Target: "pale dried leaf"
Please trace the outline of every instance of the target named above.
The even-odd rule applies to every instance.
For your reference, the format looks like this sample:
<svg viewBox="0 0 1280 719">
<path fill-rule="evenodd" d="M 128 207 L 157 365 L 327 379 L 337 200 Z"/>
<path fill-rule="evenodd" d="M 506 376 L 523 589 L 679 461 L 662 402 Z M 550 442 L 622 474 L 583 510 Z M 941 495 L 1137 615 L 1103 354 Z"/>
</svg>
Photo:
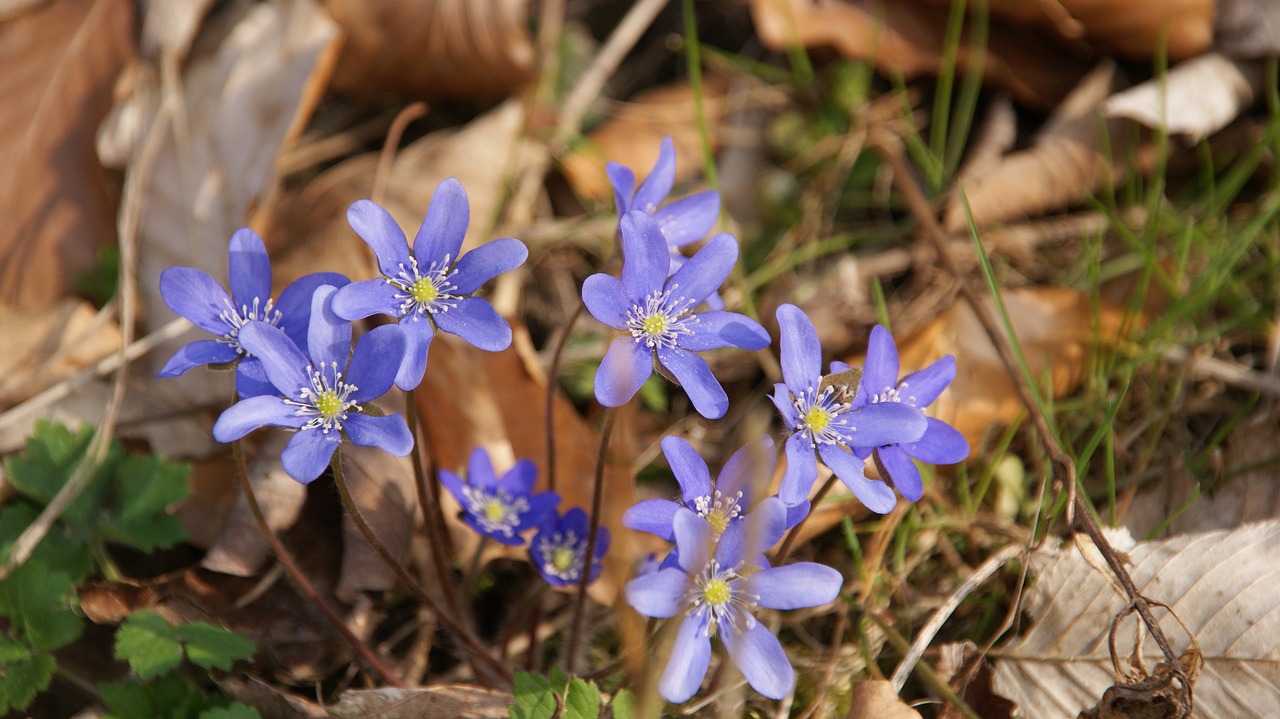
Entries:
<svg viewBox="0 0 1280 719">
<path fill-rule="evenodd" d="M 354 503 L 371 529 L 392 555 L 404 563 L 408 554 L 409 545 L 417 524 L 418 506 L 414 472 L 409 458 L 396 457 L 376 447 L 365 447 L 346 444 L 341 448 L 345 475 Z M 398 583 L 396 576 L 356 527 L 350 517 L 343 514 L 343 551 L 342 568 L 336 594 L 345 601 L 351 601 L 359 592 L 367 590 L 384 590 L 395 587 Z"/>
<path fill-rule="evenodd" d="M 213 4 L 213 0 L 149 0 L 143 20 L 140 45 L 142 54 L 150 60 L 163 55 L 175 58 L 185 58 L 205 17 Z"/>
<path fill-rule="evenodd" d="M 1272 717 L 1280 699 L 1280 595 L 1273 590 L 1280 577 L 1280 523 L 1272 521 L 1229 530 L 1189 534 L 1162 541 L 1142 543 L 1128 551 L 1134 583 L 1144 596 L 1166 603 L 1194 635 L 1205 662 L 1195 686 L 1195 712 L 1202 719 L 1235 719 Z M 1096 703 L 1116 681 L 1107 642 L 1112 621 L 1128 603 L 1114 588 L 1114 577 L 1070 544 L 1061 549 L 1041 549 L 1032 559 L 1041 568 L 1024 608 L 1035 623 L 1025 635 L 991 655 L 997 657 L 995 690 L 1019 705 L 1020 716 L 1068 719 Z M 1180 624 L 1158 608 L 1154 610 L 1176 653 L 1190 645 Z M 1130 616 L 1116 636 L 1123 666 L 1133 646 L 1134 617 Z M 1140 653 L 1149 670 L 1164 659 L 1148 636 Z"/>
<path fill-rule="evenodd" d="M 89 367 L 118 349 L 121 339 L 119 327 L 110 317 L 99 313 L 87 302 L 73 298 L 66 298 L 49 305 L 40 313 L 0 304 L 0 337 L 5 337 L 5 350 L 0 355 L 0 407 L 9 407 L 34 395 L 56 382 Z"/>
<path fill-rule="evenodd" d="M 337 702 L 325 708 L 333 719 L 416 719 L 422 717 L 447 717 L 461 719 L 506 719 L 508 705 L 514 702 L 511 693 L 457 684 L 417 689 L 399 689 L 389 688 L 365 690 L 350 690 L 342 693 Z"/>
<path fill-rule="evenodd" d="M 1261 59 L 1280 55 L 1280 14 L 1276 13 L 1274 4 L 1269 0 L 1218 0 L 1215 34 L 1215 49 L 1225 55 L 1236 58 Z"/>
<path fill-rule="evenodd" d="M 1104 104 L 1105 115 L 1110 118 L 1122 117 L 1131 119 L 1151 128 L 1163 128 L 1167 133 L 1185 136 L 1190 142 L 1196 142 L 1222 129 L 1253 103 L 1257 93 L 1261 91 L 1265 73 L 1261 63 L 1254 61 L 1235 61 L 1216 53 L 1208 53 L 1183 62 L 1171 69 L 1165 78 L 1154 79 L 1113 95 Z"/>
<path fill-rule="evenodd" d="M 894 689 L 892 682 L 885 680 L 863 680 L 852 683 L 848 719 L 862 719 L 866 717 L 874 717 L 878 719 L 920 719 L 921 715 L 902 701 Z"/>
<path fill-rule="evenodd" d="M 109 110 L 116 76 L 134 53 L 132 3 L 122 0 L 59 0 L 0 24 L 0 65 L 10 69 L 0 80 L 0 166 L 0 211 L 6 219 L 0 231 L 0 302 L 25 307 L 38 307 L 71 290 L 75 278 L 93 269 L 98 249 L 115 244 L 114 201 L 107 190 L 112 184 L 97 160 L 93 143 L 97 126 Z"/>
<path fill-rule="evenodd" d="M 233 504 L 215 541 L 201 562 L 201 566 L 212 571 L 244 577 L 255 575 L 272 551 L 232 473 L 221 475 L 221 488 L 231 493 Z M 300 514 L 306 497 L 306 488 L 286 474 L 281 466 L 280 455 L 292 436 L 286 432 L 272 430 L 249 456 L 253 458 L 248 465 L 249 482 L 269 526 L 278 533 L 292 526 Z M 201 523 L 209 519 L 203 499 L 192 499 L 200 502 Z M 210 528 L 206 527 L 202 533 L 207 536 Z M 187 507 L 197 509 L 188 502 Z"/>
</svg>

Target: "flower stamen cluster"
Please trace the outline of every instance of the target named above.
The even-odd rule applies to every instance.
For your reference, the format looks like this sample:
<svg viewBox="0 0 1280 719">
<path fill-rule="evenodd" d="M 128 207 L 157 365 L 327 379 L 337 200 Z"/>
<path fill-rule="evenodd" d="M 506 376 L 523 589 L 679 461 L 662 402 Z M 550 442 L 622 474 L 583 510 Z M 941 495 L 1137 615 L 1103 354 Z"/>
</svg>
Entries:
<svg viewBox="0 0 1280 719">
<path fill-rule="evenodd" d="M 530 510 L 529 501 L 523 496 L 513 496 L 502 488 L 491 491 L 479 487 L 467 486 L 462 490 L 467 504 L 466 508 L 486 533 L 500 533 L 507 537 L 513 537 L 521 523 L 522 515 Z"/>
<path fill-rule="evenodd" d="M 399 271 L 397 275 L 384 278 L 386 282 L 397 290 L 396 298 L 401 316 L 413 313 L 434 315 L 446 312 L 454 306 L 460 297 L 451 293 L 458 288 L 450 279 L 458 273 L 456 269 L 450 269 L 451 259 L 450 254 L 445 254 L 441 259 L 432 261 L 427 267 L 425 271 L 421 271 L 416 257 L 410 257 L 408 265 L 398 262 Z"/>
<path fill-rule="evenodd" d="M 585 537 L 580 537 L 571 529 L 562 532 L 556 531 L 536 541 L 535 550 L 541 559 L 540 565 L 543 574 L 553 576 L 566 582 L 575 582 L 580 578 L 585 552 Z"/>
<path fill-rule="evenodd" d="M 285 404 L 297 407 L 296 415 L 309 418 L 300 428 L 304 430 L 320 429 L 325 433 L 336 430 L 340 431 L 350 411 L 360 412 L 360 405 L 349 397 L 360 389 L 354 384 L 345 382 L 336 362 L 331 362 L 316 369 L 308 364 L 307 371 L 311 385 L 298 388 L 298 400 L 284 399 Z"/>
<path fill-rule="evenodd" d="M 240 357 L 248 354 L 239 343 L 239 332 L 244 325 L 252 321 L 261 321 L 273 326 L 279 326 L 283 318 L 283 313 L 275 308 L 274 302 L 270 297 L 263 303 L 259 297 L 255 296 L 249 303 L 240 305 L 238 309 L 229 296 L 223 300 L 226 308 L 218 315 L 219 319 L 227 325 L 228 331 L 217 341 L 231 346 Z"/>
<path fill-rule="evenodd" d="M 753 627 L 756 621 L 754 613 L 758 608 L 759 597 L 745 590 L 741 582 L 744 578 L 739 572 L 745 564 L 740 561 L 733 567 L 724 567 L 713 557 L 700 574 L 695 577 L 686 598 L 693 614 L 707 619 L 704 636 L 713 637 L 722 623 L 735 633 Z"/>
<path fill-rule="evenodd" d="M 692 325 L 696 325 L 700 319 L 691 313 L 696 303 L 683 296 L 673 296 L 672 292 L 677 289 L 674 285 L 666 290 L 655 290 L 644 298 L 643 304 L 635 304 L 630 307 L 624 324 L 636 341 L 651 349 L 677 347 L 680 337 L 694 335 Z"/>
<path fill-rule="evenodd" d="M 732 521 L 742 513 L 741 501 L 744 495 L 741 490 L 730 496 L 725 496 L 721 491 L 716 490 L 713 495 L 705 495 L 695 498 L 693 508 L 696 513 L 707 520 L 717 537 L 721 535 Z"/>
<path fill-rule="evenodd" d="M 851 407 L 850 403 L 841 400 L 845 394 L 840 386 L 830 385 L 818 390 L 811 386 L 791 398 L 792 403 L 799 419 L 797 429 L 807 441 L 811 448 L 820 444 L 845 446 L 845 437 L 855 429 L 844 415 Z"/>
</svg>

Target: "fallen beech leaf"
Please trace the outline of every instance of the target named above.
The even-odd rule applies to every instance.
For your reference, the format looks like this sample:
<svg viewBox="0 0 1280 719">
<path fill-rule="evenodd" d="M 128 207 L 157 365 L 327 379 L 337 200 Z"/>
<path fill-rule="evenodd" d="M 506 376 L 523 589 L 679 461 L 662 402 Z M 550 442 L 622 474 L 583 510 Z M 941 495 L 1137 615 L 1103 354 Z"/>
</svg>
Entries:
<svg viewBox="0 0 1280 719">
<path fill-rule="evenodd" d="M 502 0 L 495 2 L 475 2 L 463 0 L 325 0 L 326 7 L 347 35 L 333 79 L 333 91 L 365 98 L 394 94 L 427 99 L 444 97 L 489 100 L 507 95 L 532 78 L 534 50 L 527 28 L 528 0 Z"/>
<path fill-rule="evenodd" d="M 60 0 L 0 23 L 0 64 L 9 69 L 0 85 L 0 166 L 0 211 L 5 219 L 0 234 L 0 302 L 26 308 L 40 307 L 72 289 L 75 278 L 93 269 L 98 249 L 115 244 L 114 202 L 106 190 L 111 185 L 93 150 L 96 127 L 109 110 L 116 76 L 135 51 L 133 40 L 133 4 L 124 0 Z"/>
<path fill-rule="evenodd" d="M 460 719 L 504 719 L 508 716 L 506 707 L 514 701 L 511 693 L 470 686 L 453 684 L 417 689 L 398 689 L 390 688 L 363 690 L 349 690 L 342 693 L 336 703 L 324 708 L 333 719 L 362 719 L 373 717 L 380 719 L 417 719 L 421 717 L 448 717 Z"/>
<path fill-rule="evenodd" d="M 42 312 L 36 313 L 13 306 L 0 305 L 0 337 L 4 337 L 5 348 L 0 357 L 0 407 L 10 407 L 38 393 L 59 380 L 87 368 L 119 349 L 121 337 L 118 325 L 108 317 L 101 315 L 87 302 L 66 297 L 60 301 L 48 303 Z"/>
<path fill-rule="evenodd" d="M 863 680 L 852 683 L 848 719 L 862 719 L 866 717 L 874 717 L 878 719 L 921 719 L 921 715 L 901 700 L 890 681 L 886 680 Z"/>
<path fill-rule="evenodd" d="M 1143 596 L 1169 604 L 1172 612 L 1195 637 L 1204 663 L 1194 687 L 1195 715 L 1204 719 L 1239 719 L 1272 717 L 1280 701 L 1280 595 L 1273 590 L 1280 565 L 1280 522 L 1249 524 L 1234 530 L 1197 533 L 1135 545 L 1123 529 L 1112 532 L 1112 543 L 1127 553 L 1135 586 Z M 995 690 L 1019 705 L 1022 716 L 1068 719 L 1096 704 L 1110 686 L 1121 683 L 1114 674 L 1107 638 L 1114 618 L 1129 604 L 1099 557 L 1091 558 L 1080 552 L 1080 542 L 1038 551 L 1031 557 L 1038 576 L 1023 607 L 1035 624 L 1021 637 L 996 651 Z M 1167 611 L 1152 607 L 1176 653 L 1189 647 L 1186 631 Z M 1129 616 L 1117 633 L 1118 659 L 1125 668 L 1133 645 L 1135 616 Z M 1145 667 L 1156 667 L 1164 658 L 1148 636 L 1139 651 Z M 1083 546 L 1093 553 L 1093 545 L 1082 539 Z"/>
<path fill-rule="evenodd" d="M 1111 96 L 1104 104 L 1105 115 L 1110 118 L 1121 117 L 1132 119 L 1152 128 L 1164 128 L 1167 133 L 1183 135 L 1191 142 L 1199 141 L 1223 128 L 1252 104 L 1264 81 L 1264 69 L 1260 61 L 1234 61 L 1216 53 L 1209 53 L 1184 62 L 1172 68 L 1164 78 L 1151 80 Z"/>
</svg>

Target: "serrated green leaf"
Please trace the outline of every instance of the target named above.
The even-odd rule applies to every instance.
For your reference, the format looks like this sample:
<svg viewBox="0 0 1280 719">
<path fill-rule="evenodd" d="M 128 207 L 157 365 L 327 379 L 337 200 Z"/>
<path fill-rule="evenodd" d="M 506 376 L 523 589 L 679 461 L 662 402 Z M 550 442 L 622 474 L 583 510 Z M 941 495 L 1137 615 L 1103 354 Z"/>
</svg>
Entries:
<svg viewBox="0 0 1280 719">
<path fill-rule="evenodd" d="M 80 585 L 94 569 L 92 554 L 82 538 L 69 536 L 62 523 L 56 523 L 28 558 L 27 563 L 42 563 L 51 571 L 60 572 L 67 575 L 74 585 Z M 27 499 L 17 499 L 0 509 L 0 557 L 7 558 L 18 537 L 38 516 L 40 509 Z"/>
<path fill-rule="evenodd" d="M 228 670 L 235 661 L 250 659 L 256 650 L 254 642 L 234 632 L 203 622 L 193 622 L 177 626 L 177 635 L 185 645 L 188 659 L 202 668 Z"/>
<path fill-rule="evenodd" d="M 256 709 L 237 702 L 224 707 L 219 707 L 207 710 L 198 714 L 198 719 L 261 719 L 261 716 Z"/>
<path fill-rule="evenodd" d="M 156 680 L 145 683 L 105 683 L 100 685 L 103 701 L 110 713 L 106 719 L 197 719 L 200 712 L 210 708 L 210 702 L 196 687 L 176 674 L 167 674 Z"/>
<path fill-rule="evenodd" d="M 15 662 L 28 660 L 32 655 L 30 649 L 24 644 L 5 639 L 0 638 L 0 666 Z"/>
<path fill-rule="evenodd" d="M 63 425 L 40 420 L 26 443 L 23 455 L 19 457 L 6 457 L 5 464 L 8 481 L 21 493 L 41 505 L 47 504 L 66 482 L 83 456 L 93 433 L 93 427 L 85 425 L 74 433 Z M 75 532 L 83 539 L 89 538 L 107 481 L 122 453 L 118 443 L 112 443 L 103 462 L 94 472 L 94 476 L 81 493 L 62 514 L 62 523 Z"/>
<path fill-rule="evenodd" d="M 549 679 L 552 689 L 558 694 L 563 694 L 565 691 L 569 682 L 569 678 L 565 672 L 559 667 L 553 667 L 549 673 Z"/>
<path fill-rule="evenodd" d="M 70 577 L 60 572 L 51 572 L 43 563 L 27 561 L 0 584 L 0 614 L 9 617 L 11 623 L 30 647 L 39 650 L 52 650 L 70 643 L 78 638 L 84 625 L 71 609 L 71 593 L 73 586 Z"/>
<path fill-rule="evenodd" d="M 114 652 L 115 658 L 127 661 L 135 675 L 144 680 L 157 677 L 177 667 L 182 661 L 183 649 L 175 630 L 165 619 L 150 611 L 143 610 L 132 613 L 120 627 L 116 634 Z"/>
<path fill-rule="evenodd" d="M 519 671 L 514 675 L 513 697 L 516 703 L 509 706 L 511 719 L 552 719 L 557 709 L 557 704 L 550 682 L 540 675 Z"/>
<path fill-rule="evenodd" d="M 12 710 L 21 710 L 27 707 L 39 692 L 47 688 L 51 681 L 56 664 L 54 658 L 48 654 L 38 654 L 25 660 L 1 663 L 3 671 L 0 671 L 0 716 Z"/>
<path fill-rule="evenodd" d="M 103 518 L 99 530 L 100 535 L 107 540 L 132 546 L 147 552 L 172 546 L 187 537 L 179 519 L 167 513 L 168 507 L 186 497 L 191 490 L 188 481 L 189 467 L 184 464 L 167 462 L 157 456 L 128 456 L 119 461 L 112 486 L 115 495 L 111 512 Z"/>
<path fill-rule="evenodd" d="M 615 692 L 609 705 L 614 719 L 635 719 L 636 714 L 635 701 L 635 696 L 630 690 L 624 689 L 620 689 Z"/>
<path fill-rule="evenodd" d="M 569 681 L 568 688 L 565 694 L 563 719 L 597 719 L 600 711 L 602 701 L 600 692 L 596 685 L 575 677 Z"/>
</svg>

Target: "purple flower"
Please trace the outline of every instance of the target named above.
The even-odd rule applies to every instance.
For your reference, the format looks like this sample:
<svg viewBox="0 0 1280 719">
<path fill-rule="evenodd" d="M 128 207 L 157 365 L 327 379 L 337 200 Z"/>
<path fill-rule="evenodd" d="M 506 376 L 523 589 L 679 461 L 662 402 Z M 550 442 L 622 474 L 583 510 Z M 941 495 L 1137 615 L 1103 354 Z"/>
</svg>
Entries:
<svg viewBox="0 0 1280 719">
<path fill-rule="evenodd" d="M 248 351 L 259 358 L 275 393 L 243 399 L 223 412 L 213 427 L 214 438 L 221 442 L 231 442 L 262 426 L 277 426 L 297 430 L 280 457 L 285 470 L 291 477 L 305 485 L 322 474 L 343 435 L 360 446 L 377 446 L 394 455 L 407 456 L 414 443 L 402 416 L 367 413 L 362 404 L 376 399 L 391 388 L 405 347 L 405 332 L 396 325 L 379 326 L 362 336 L 351 353 L 351 325 L 332 314 L 329 302 L 336 290 L 331 286 L 322 286 L 314 292 L 306 355 L 280 328 L 255 320 L 241 327 L 239 338 Z"/>
<path fill-rule="evenodd" d="M 878 324 L 871 331 L 866 361 L 857 394 L 851 405 L 854 410 L 892 404 L 898 404 L 922 409 L 931 404 L 956 376 L 955 356 L 947 355 L 919 371 L 899 380 L 899 356 L 892 335 Z M 905 441 L 855 449 L 855 453 L 864 460 L 874 454 L 882 476 L 908 500 L 917 501 L 923 494 L 922 478 L 912 459 L 935 464 L 953 464 L 966 458 L 970 452 L 967 440 L 958 431 L 942 420 L 927 416 L 927 428 L 917 441 Z"/>
<path fill-rule="evenodd" d="M 817 459 L 821 459 L 864 505 L 878 513 L 889 512 L 897 502 L 893 490 L 881 480 L 868 480 L 864 474 L 864 460 L 854 453 L 858 449 L 919 440 L 927 428 L 926 418 L 917 407 L 900 403 L 875 403 L 854 409 L 850 402 L 852 389 L 840 384 L 823 384 L 821 373 L 821 349 L 815 328 L 803 311 L 793 305 L 785 304 L 778 308 L 776 315 L 780 326 L 781 364 L 784 382 L 776 385 L 772 400 L 779 410 L 790 433 L 785 446 L 787 462 L 779 496 L 789 505 L 806 501 L 817 476 Z"/>
<path fill-rule="evenodd" d="M 546 514 L 530 544 L 529 554 L 532 564 L 547 582 L 558 587 L 577 586 L 582 576 L 589 527 L 587 513 L 579 508 L 572 508 L 561 517 L 555 510 Z M 601 569 L 601 558 L 606 554 L 610 541 L 610 535 L 606 528 L 599 527 L 589 581 L 594 581 Z"/>
<path fill-rule="evenodd" d="M 781 700 L 794 688 L 794 671 L 778 640 L 755 616 L 760 608 L 791 609 L 823 605 L 837 598 L 843 579 L 836 570 L 814 563 L 797 563 L 780 567 L 770 567 L 762 552 L 778 541 L 785 529 L 786 507 L 775 497 L 762 501 L 743 521 L 732 523 L 716 542 L 712 524 L 689 509 L 678 509 L 673 522 L 677 546 L 677 564 L 636 577 L 625 585 L 626 600 L 642 615 L 658 618 L 681 617 L 670 657 L 657 685 L 660 696 L 676 704 L 690 699 L 699 689 L 710 663 L 712 636 L 719 636 L 730 658 L 755 690 L 767 697 Z"/>
<path fill-rule="evenodd" d="M 652 216 L 657 220 L 659 229 L 672 250 L 701 239 L 710 231 L 719 217 L 720 199 L 718 192 L 710 189 L 661 206 L 674 185 L 676 170 L 676 161 L 674 145 L 670 137 L 665 137 L 661 143 L 659 157 L 646 179 L 637 190 L 635 176 L 632 170 L 616 162 L 608 162 L 606 169 L 615 193 L 617 211 L 620 219 L 633 209 Z M 682 262 L 685 258 L 674 251 L 672 273 L 676 269 L 676 256 Z"/>
<path fill-rule="evenodd" d="M 442 483 L 461 505 L 463 520 L 476 532 L 507 545 L 519 545 L 525 543 L 520 533 L 537 525 L 548 514 L 553 512 L 559 501 L 558 495 L 550 492 L 533 494 L 532 490 L 536 479 L 537 468 L 530 460 L 520 460 L 499 479 L 487 452 L 478 446 L 470 455 L 466 482 L 448 470 L 440 470 L 439 475 Z"/>
<path fill-rule="evenodd" d="M 763 327 L 744 315 L 723 311 L 692 312 L 694 308 L 723 282 L 737 258 L 737 242 L 730 234 L 716 234 L 688 263 L 668 279 L 666 245 L 653 217 L 633 210 L 623 217 L 621 227 L 624 262 L 620 279 L 604 274 L 591 275 L 583 285 L 583 299 L 590 313 L 601 322 L 626 333 L 612 341 L 595 377 L 595 395 L 604 406 L 617 407 L 630 400 L 653 371 L 655 360 L 685 389 L 698 413 L 712 419 L 724 416 L 729 400 L 705 361 L 694 353 L 729 346 L 755 350 L 768 346 L 770 339 Z"/>
<path fill-rule="evenodd" d="M 408 391 L 418 385 L 424 376 L 429 345 L 436 329 L 456 335 L 478 348 L 497 352 L 508 347 L 513 337 L 509 325 L 485 299 L 471 296 L 490 279 L 525 262 L 528 248 L 514 238 L 497 239 L 458 257 L 469 222 L 469 204 L 462 185 L 451 177 L 438 185 L 410 253 L 406 237 L 390 213 L 370 200 L 355 201 L 347 211 L 348 222 L 375 252 L 382 277 L 353 283 L 339 291 L 334 300 L 334 312 L 343 319 L 354 320 L 377 314 L 394 316 L 405 330 L 407 349 L 395 385 Z"/>
<path fill-rule="evenodd" d="M 269 259 L 262 239 L 248 227 L 234 232 L 229 244 L 229 263 L 230 295 L 207 273 L 191 267 L 169 267 L 162 272 L 160 280 L 161 297 L 172 310 L 218 338 L 189 343 L 176 352 L 158 373 L 158 377 L 176 377 L 197 366 L 236 363 L 236 387 L 240 397 L 274 393 L 258 359 L 241 345 L 238 334 L 245 324 L 257 320 L 278 327 L 296 343 L 305 344 L 313 291 L 321 285 L 343 286 L 349 279 L 337 273 L 314 273 L 299 278 L 281 293 L 279 303 L 271 299 L 272 276 Z"/>
</svg>

